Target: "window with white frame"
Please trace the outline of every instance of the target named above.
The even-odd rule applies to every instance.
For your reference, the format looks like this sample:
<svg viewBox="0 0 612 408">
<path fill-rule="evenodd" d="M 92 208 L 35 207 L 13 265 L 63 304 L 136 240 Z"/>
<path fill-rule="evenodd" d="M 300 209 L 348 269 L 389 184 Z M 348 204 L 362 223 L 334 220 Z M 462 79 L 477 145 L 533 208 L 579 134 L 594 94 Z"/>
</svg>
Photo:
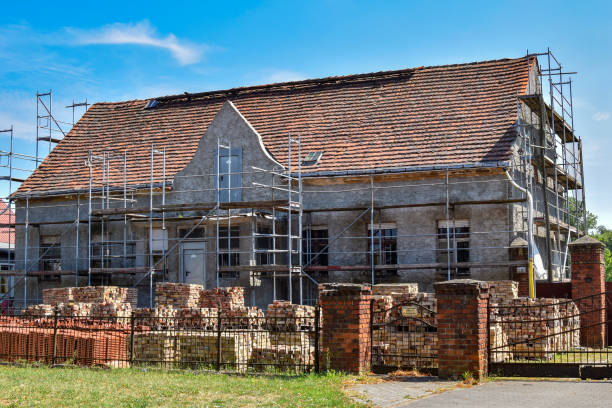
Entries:
<svg viewBox="0 0 612 408">
<path fill-rule="evenodd" d="M 374 265 L 397 265 L 398 261 L 397 252 L 397 227 L 395 223 L 381 223 L 381 224 L 368 225 L 368 250 L 371 257 L 373 249 Z M 378 275 L 396 275 L 397 271 L 393 269 L 378 271 Z"/>
<path fill-rule="evenodd" d="M 437 240 L 438 244 L 437 259 L 438 263 L 465 263 L 470 261 L 470 224 L 469 220 L 449 220 L 437 220 Z M 470 267 L 452 268 L 451 271 L 456 276 L 470 276 Z M 440 271 L 445 273 L 448 269 Z"/>
</svg>

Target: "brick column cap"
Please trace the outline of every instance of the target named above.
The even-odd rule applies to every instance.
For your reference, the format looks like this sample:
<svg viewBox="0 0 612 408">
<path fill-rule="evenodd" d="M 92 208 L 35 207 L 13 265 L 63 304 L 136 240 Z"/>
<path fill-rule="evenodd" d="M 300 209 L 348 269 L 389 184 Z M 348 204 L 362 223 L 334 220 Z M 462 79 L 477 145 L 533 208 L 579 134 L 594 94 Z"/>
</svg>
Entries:
<svg viewBox="0 0 612 408">
<path fill-rule="evenodd" d="M 470 293 L 477 294 L 488 293 L 490 285 L 484 281 L 469 279 L 455 279 L 453 280 L 443 281 L 434 283 L 434 287 L 436 294 L 461 294 Z"/>
<path fill-rule="evenodd" d="M 585 246 L 592 246 L 604 248 L 606 244 L 604 244 L 598 240 L 590 236 L 586 235 L 574 241 L 569 243 L 569 247 L 572 248 L 580 247 Z"/>
</svg>

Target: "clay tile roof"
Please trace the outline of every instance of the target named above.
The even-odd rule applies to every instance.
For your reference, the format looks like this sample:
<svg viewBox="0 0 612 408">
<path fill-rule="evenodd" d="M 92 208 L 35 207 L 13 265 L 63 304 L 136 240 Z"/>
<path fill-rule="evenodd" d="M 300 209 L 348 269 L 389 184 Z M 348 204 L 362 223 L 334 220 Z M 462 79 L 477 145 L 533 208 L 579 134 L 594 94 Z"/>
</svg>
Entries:
<svg viewBox="0 0 612 408">
<path fill-rule="evenodd" d="M 525 57 L 455 65 L 436 66 L 268 85 L 156 98 L 158 106 L 144 110 L 147 100 L 94 104 L 18 190 L 18 194 L 88 189 L 88 170 L 84 163 L 89 150 L 100 156 L 104 150 L 120 156 L 127 150 L 128 184 L 149 184 L 150 152 L 151 143 L 156 149 L 167 148 L 167 176 L 172 177 L 190 161 L 211 120 L 226 100 L 230 100 L 263 138 L 265 146 L 280 163 L 287 163 L 287 135 L 300 136 L 304 154 L 315 151 L 325 152 L 318 163 L 307 171 L 325 172 L 407 168 L 419 166 L 454 165 L 492 163 L 508 160 L 511 146 L 515 138 L 516 95 L 525 93 L 530 61 Z M 112 162 L 111 183 L 120 183 L 123 175 L 121 158 Z M 101 162 L 93 167 L 94 180 L 101 180 Z M 161 157 L 155 167 L 155 180 L 161 180 Z"/>
</svg>

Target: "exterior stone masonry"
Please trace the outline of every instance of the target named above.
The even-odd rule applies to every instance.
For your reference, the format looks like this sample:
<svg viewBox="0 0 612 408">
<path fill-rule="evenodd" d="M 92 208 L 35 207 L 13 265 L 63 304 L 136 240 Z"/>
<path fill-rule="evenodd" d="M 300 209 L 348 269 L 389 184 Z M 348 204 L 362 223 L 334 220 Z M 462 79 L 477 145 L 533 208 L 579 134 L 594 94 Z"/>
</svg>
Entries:
<svg viewBox="0 0 612 408">
<path fill-rule="evenodd" d="M 321 333 L 322 351 L 321 362 L 330 369 L 354 373 L 362 373 L 369 370 L 371 358 L 371 334 L 370 329 L 372 292 L 369 286 L 354 284 L 321 284 L 319 288 L 319 295 L 322 317 L 322 329 Z"/>
<path fill-rule="evenodd" d="M 587 347 L 600 348 L 605 346 L 606 314 L 604 253 L 605 245 L 597 240 L 588 236 L 584 236 L 570 244 L 572 280 L 572 298 L 580 310 L 582 327 L 580 338 L 581 345 Z"/>
<path fill-rule="evenodd" d="M 438 313 L 438 375 L 443 378 L 460 376 L 466 372 L 470 372 L 475 377 L 480 378 L 487 375 L 487 344 L 489 334 L 487 330 L 487 310 L 489 298 L 489 283 L 465 279 L 437 282 L 434 286 L 436 293 Z"/>
</svg>

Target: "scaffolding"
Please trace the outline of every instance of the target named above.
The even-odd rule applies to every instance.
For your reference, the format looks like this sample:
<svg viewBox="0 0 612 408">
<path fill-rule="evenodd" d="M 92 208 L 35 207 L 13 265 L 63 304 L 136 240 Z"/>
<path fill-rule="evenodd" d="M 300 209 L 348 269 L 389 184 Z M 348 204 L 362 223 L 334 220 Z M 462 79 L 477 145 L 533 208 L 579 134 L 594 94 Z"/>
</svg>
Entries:
<svg viewBox="0 0 612 408">
<path fill-rule="evenodd" d="M 584 175 L 582 155 L 582 140 L 575 134 L 574 123 L 572 77 L 577 73 L 564 70 L 561 64 L 549 49 L 544 53 L 528 54 L 535 60 L 530 59 L 530 72 L 535 72 L 539 78 L 538 84 L 528 83 L 526 95 L 517 96 L 517 107 L 522 101 L 529 110 L 526 118 L 519 115 L 517 119 L 521 142 L 522 153 L 520 159 L 513 163 L 516 179 L 531 192 L 532 196 L 542 198 L 535 201 L 534 225 L 544 228 L 544 239 L 539 241 L 545 246 L 547 280 L 552 281 L 561 278 L 569 279 L 568 243 L 580 234 L 587 234 L 587 214 L 585 200 Z"/>
<path fill-rule="evenodd" d="M 537 243 L 529 239 L 527 196 L 513 185 L 515 181 L 535 198 L 534 223 L 537 239 L 546 256 L 549 281 L 555 278 L 553 270 L 567 271 L 567 245 L 571 238 L 587 231 L 581 141 L 573 132 L 572 83 L 550 50 L 542 54 L 529 54 L 543 61 L 541 70 L 537 64 L 530 65 L 531 70 L 539 69 L 539 85 L 529 83 L 526 94 L 517 96 L 518 150 L 508 168 L 496 166 L 444 165 L 403 172 L 397 169 L 388 182 L 382 172 L 364 172 L 346 185 L 343 181 L 330 188 L 321 187 L 303 171 L 305 160 L 300 135 L 287 135 L 287 157 L 284 166 L 243 168 L 231 140 L 216 139 L 214 170 L 198 174 L 166 175 L 166 163 L 174 159 L 162 145 L 150 144 L 148 176 L 130 174 L 128 162 L 147 159 L 132 157 L 130 152 L 117 150 L 89 151 L 84 164 L 89 174 L 88 188 L 71 193 L 72 201 L 32 205 L 33 196 L 22 194 L 24 221 L 8 223 L 24 229 L 24 261 L 11 272 L 26 283 L 29 276 L 36 278 L 74 276 L 73 286 L 108 284 L 121 277 L 122 283 L 148 291 L 148 306 L 153 307 L 155 282 L 168 280 L 189 281 L 182 262 L 182 244 L 203 240 L 205 260 L 214 256 L 214 287 L 238 281 L 251 287 L 269 283 L 273 300 L 283 299 L 302 304 L 314 304 L 319 282 L 357 279 L 373 284 L 400 280 L 403 274 L 425 271 L 438 280 L 466 277 L 473 270 L 500 269 L 512 271 L 527 266 L 526 260 L 507 259 L 513 238 L 523 236 L 531 247 Z M 39 143 L 58 143 L 63 123 L 52 118 L 51 93 L 37 94 L 37 154 L 26 159 L 39 163 Z M 388 215 L 401 209 L 426 210 L 434 214 L 436 225 L 433 231 L 408 231 L 391 225 Z M 481 229 L 464 221 L 461 208 L 491 206 L 507 213 L 507 228 Z M 42 225 L 53 226 L 52 242 L 30 246 L 28 235 L 31 229 Z M 32 220 L 32 212 L 51 207 L 69 215 L 57 221 Z M 500 191 L 499 195 L 469 200 L 457 193 L 467 186 L 483 191 Z M 332 217 L 342 213 L 333 235 L 317 233 L 319 220 Z M 40 261 L 61 246 L 61 264 L 50 270 Z M 211 187 L 203 186 L 176 188 L 178 179 L 209 180 Z M 332 205 L 338 196 L 359 197 L 345 206 Z M 9 183 L 15 169 L 11 141 L 9 157 Z M 242 191 L 257 191 L 261 198 L 244 200 Z M 394 192 L 402 193 L 407 199 L 385 202 Z M 203 285 L 212 269 L 206 263 L 202 273 Z M 438 198 L 415 200 L 409 192 Z M 73 109 L 88 106 L 88 102 L 67 106 Z M 244 177 L 262 177 L 244 185 Z M 521 227 L 514 227 L 518 207 Z M 24 305 L 28 301 L 27 284 L 24 285 Z M 473 175 L 485 176 L 480 180 L 468 179 Z M 363 223 L 368 234 L 354 233 L 361 230 Z M 75 253 L 72 262 L 64 253 Z M 171 238 L 169 224 L 177 233 Z M 68 242 L 70 235 L 74 236 L 74 244 Z M 240 243 L 249 241 L 248 248 Z"/>
</svg>

